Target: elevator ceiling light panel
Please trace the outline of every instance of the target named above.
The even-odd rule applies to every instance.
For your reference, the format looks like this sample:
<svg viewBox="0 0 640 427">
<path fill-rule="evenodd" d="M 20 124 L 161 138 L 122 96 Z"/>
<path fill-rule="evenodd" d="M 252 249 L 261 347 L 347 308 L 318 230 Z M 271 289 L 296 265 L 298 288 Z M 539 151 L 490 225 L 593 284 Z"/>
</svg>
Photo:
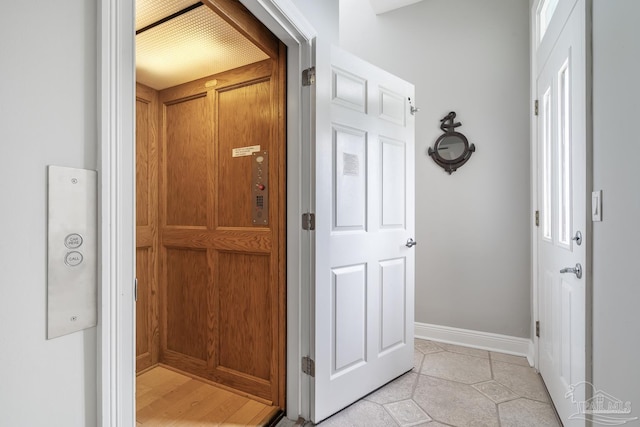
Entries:
<svg viewBox="0 0 640 427">
<path fill-rule="evenodd" d="M 267 55 L 239 32 L 205 5 L 196 8 L 136 35 L 136 77 L 138 82 L 159 90 L 267 59 Z M 144 28 L 194 4 L 195 0 L 136 0 L 136 31 Z"/>
</svg>

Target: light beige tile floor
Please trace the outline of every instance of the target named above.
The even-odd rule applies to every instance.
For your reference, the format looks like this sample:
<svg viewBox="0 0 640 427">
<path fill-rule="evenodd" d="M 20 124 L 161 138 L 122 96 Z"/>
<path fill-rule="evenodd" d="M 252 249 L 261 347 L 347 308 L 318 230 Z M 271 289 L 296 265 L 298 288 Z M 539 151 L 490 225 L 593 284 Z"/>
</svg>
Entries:
<svg viewBox="0 0 640 427">
<path fill-rule="evenodd" d="M 543 427 L 548 426 L 561 426 L 557 418 L 541 378 L 529 365 L 526 358 L 447 344 L 415 339 L 414 369 L 319 424 L 322 427 L 351 427 L 424 426 L 428 427 L 449 426 Z M 277 427 L 290 427 L 294 423 L 285 419 Z"/>
</svg>

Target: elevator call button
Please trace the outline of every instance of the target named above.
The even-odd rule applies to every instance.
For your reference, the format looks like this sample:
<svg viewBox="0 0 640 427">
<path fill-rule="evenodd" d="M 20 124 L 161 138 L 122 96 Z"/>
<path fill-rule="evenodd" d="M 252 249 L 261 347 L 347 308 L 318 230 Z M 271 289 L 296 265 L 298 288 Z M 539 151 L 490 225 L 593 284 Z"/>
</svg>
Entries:
<svg viewBox="0 0 640 427">
<path fill-rule="evenodd" d="M 65 263 L 69 266 L 73 267 L 77 266 L 82 263 L 83 259 L 83 255 L 80 252 L 74 251 L 67 253 L 65 257 Z"/>
<path fill-rule="evenodd" d="M 70 249 L 74 249 L 78 248 L 82 245 L 83 241 L 82 235 L 75 233 L 66 236 L 64 243 L 66 247 Z"/>
</svg>

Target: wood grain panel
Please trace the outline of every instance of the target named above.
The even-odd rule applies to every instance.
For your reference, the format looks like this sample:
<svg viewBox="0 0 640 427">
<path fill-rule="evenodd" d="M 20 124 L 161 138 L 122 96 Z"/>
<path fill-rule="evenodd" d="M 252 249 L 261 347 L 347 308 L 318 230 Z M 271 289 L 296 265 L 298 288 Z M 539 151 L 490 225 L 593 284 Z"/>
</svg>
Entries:
<svg viewBox="0 0 640 427">
<path fill-rule="evenodd" d="M 136 246 L 136 274 L 138 281 L 138 299 L 136 305 L 136 371 L 142 371 L 157 363 L 159 356 L 159 321 L 157 271 L 158 237 L 158 148 L 157 117 L 159 113 L 157 91 L 137 83 L 136 90 Z"/>
<path fill-rule="evenodd" d="M 166 310 L 165 328 L 166 340 L 166 349 L 202 360 L 207 360 L 208 320 L 208 294 L 210 287 L 210 276 L 206 250 L 190 250 L 169 248 L 165 250 L 166 288 L 165 306 Z"/>
<path fill-rule="evenodd" d="M 136 354 L 139 360 L 143 357 L 149 356 L 151 351 L 150 336 L 153 333 L 151 325 L 151 286 L 150 279 L 151 275 L 150 248 L 138 248 L 136 251 L 136 275 L 138 280 L 138 284 L 136 312 L 136 323 L 137 327 L 136 342 Z"/>
<path fill-rule="evenodd" d="M 236 148 L 259 145 L 261 151 L 270 151 L 272 147 L 273 112 L 271 104 L 271 81 L 262 81 L 218 91 L 217 98 L 217 134 L 219 166 L 218 171 L 218 225 L 229 227 L 252 227 L 252 205 L 251 201 L 252 183 L 252 156 L 232 157 L 232 150 Z M 277 156 L 273 159 L 277 162 Z M 272 190 L 268 188 L 270 195 Z"/>
<path fill-rule="evenodd" d="M 222 250 L 235 251 L 246 251 L 262 253 L 269 253 L 273 250 L 272 239 L 272 233 L 268 230 L 264 230 L 256 229 L 255 231 L 239 230 L 218 230 L 214 232 L 200 230 L 178 229 L 167 229 L 163 229 L 162 244 L 166 246 L 183 246 L 193 248 L 206 248 L 215 247 Z"/>
<path fill-rule="evenodd" d="M 164 90 L 159 93 L 160 115 L 160 207 L 161 299 L 162 326 L 161 363 L 277 405 L 284 405 L 285 341 L 285 246 L 285 110 L 285 46 L 280 44 L 278 60 L 267 60 Z M 269 151 L 270 219 L 268 227 L 253 227 L 250 208 L 251 158 L 232 158 L 232 149 L 257 144 Z"/>
<path fill-rule="evenodd" d="M 266 60 L 227 71 L 214 75 L 201 78 L 188 83 L 162 90 L 159 97 L 167 102 L 170 100 L 178 100 L 201 96 L 207 92 L 241 84 L 246 84 L 251 81 L 268 79 L 272 76 L 274 68 L 274 64 L 272 60 Z"/>
<path fill-rule="evenodd" d="M 137 226 L 136 241 L 136 246 L 140 248 L 141 247 L 150 247 L 154 246 L 154 234 L 151 227 L 147 226 Z"/>
<path fill-rule="evenodd" d="M 269 379 L 272 356 L 272 317 L 270 277 L 270 258 L 266 256 L 221 252 L 218 256 L 218 288 L 219 302 L 218 311 L 219 339 L 217 348 L 220 366 L 263 379 Z"/>
<path fill-rule="evenodd" d="M 136 101 L 136 226 L 142 226 L 149 225 L 149 214 L 151 207 L 149 203 L 149 169 L 151 136 L 152 127 L 151 122 L 152 118 L 157 111 L 153 111 L 149 100 L 138 97 Z"/>
<path fill-rule="evenodd" d="M 166 203 L 166 225 L 207 226 L 207 161 L 208 145 L 212 144 L 211 131 L 211 118 L 205 93 L 204 95 L 177 101 L 164 105 L 164 133 L 163 148 L 167 160 L 164 164 L 165 188 L 164 199 Z"/>
</svg>

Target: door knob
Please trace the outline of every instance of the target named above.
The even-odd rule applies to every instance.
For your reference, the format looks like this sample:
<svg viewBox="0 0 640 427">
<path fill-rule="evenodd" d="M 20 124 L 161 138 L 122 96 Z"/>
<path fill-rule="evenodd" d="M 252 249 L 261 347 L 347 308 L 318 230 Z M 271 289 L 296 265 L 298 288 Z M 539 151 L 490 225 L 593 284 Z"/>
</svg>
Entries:
<svg viewBox="0 0 640 427">
<path fill-rule="evenodd" d="M 560 270 L 560 273 L 574 273 L 578 279 L 582 278 L 582 267 L 580 263 L 577 263 L 575 267 L 576 268 L 569 268 L 571 267 L 564 268 Z"/>
<path fill-rule="evenodd" d="M 411 238 L 409 238 L 406 243 L 406 246 L 410 248 L 416 245 L 418 243 L 416 242 Z"/>
</svg>

